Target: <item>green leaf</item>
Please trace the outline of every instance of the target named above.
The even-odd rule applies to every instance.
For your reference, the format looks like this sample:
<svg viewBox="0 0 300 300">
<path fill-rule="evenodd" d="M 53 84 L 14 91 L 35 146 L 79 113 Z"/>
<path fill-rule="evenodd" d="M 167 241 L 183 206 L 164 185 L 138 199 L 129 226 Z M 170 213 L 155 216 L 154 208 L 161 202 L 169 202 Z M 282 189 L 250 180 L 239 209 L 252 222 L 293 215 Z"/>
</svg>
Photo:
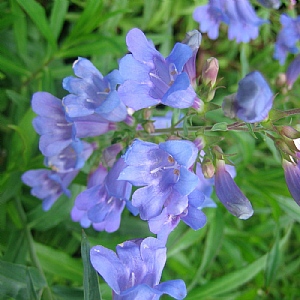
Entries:
<svg viewBox="0 0 300 300">
<path fill-rule="evenodd" d="M 279 239 L 277 234 L 275 242 L 270 252 L 267 257 L 265 275 L 265 286 L 267 287 L 276 279 L 277 275 L 277 271 L 280 264 L 280 258 L 279 243 Z M 277 232 L 278 233 L 278 229 Z"/>
<path fill-rule="evenodd" d="M 28 289 L 28 281 L 30 281 L 31 287 L 35 294 L 41 290 L 46 287 L 46 283 L 36 268 L 20 265 L 2 261 L 0 261 L 0 299 L 11 299 L 8 297 L 12 297 L 13 299 L 20 300 L 37 299 L 32 297 L 32 295 Z"/>
<path fill-rule="evenodd" d="M 35 25 L 39 30 L 46 40 L 55 48 L 56 46 L 56 42 L 49 23 L 46 17 L 45 10 L 39 3 L 33 0 L 25 0 L 27 1 L 20 0 L 16 0 L 20 6 L 24 9 L 31 19 Z"/>
<path fill-rule="evenodd" d="M 0 70 L 2 70 L 4 74 L 11 73 L 17 75 L 21 75 L 30 76 L 31 73 L 26 68 L 15 63 L 15 61 L 11 60 L 8 58 L 0 54 Z"/>
<path fill-rule="evenodd" d="M 35 243 L 34 245 L 39 259 L 42 267 L 44 271 L 51 274 L 57 278 L 63 278 L 71 281 L 77 284 L 81 283 L 83 278 L 82 279 L 83 270 L 82 265 L 80 259 L 73 258 L 64 252 L 47 246 L 39 243 Z"/>
<path fill-rule="evenodd" d="M 100 293 L 99 286 L 98 277 L 97 273 L 91 264 L 90 259 L 90 247 L 86 234 L 82 230 L 82 235 L 81 252 L 84 270 L 84 300 L 100 300 L 102 299 Z"/>
<path fill-rule="evenodd" d="M 38 296 L 34 288 L 32 276 L 31 275 L 28 268 L 27 268 L 26 272 L 27 290 L 29 295 L 29 299 L 36 300 L 38 300 Z"/>
<path fill-rule="evenodd" d="M 214 124 L 211 130 L 212 131 L 226 131 L 228 130 L 227 125 L 227 123 L 225 122 L 222 122 Z"/>
<path fill-rule="evenodd" d="M 13 15 L 13 25 L 15 37 L 15 39 L 18 51 L 21 57 L 25 57 L 27 53 L 27 40 L 28 42 L 27 33 L 27 22 L 25 14 L 15 0 L 11 0 L 11 7 Z"/>
<path fill-rule="evenodd" d="M 234 290 L 245 283 L 252 279 L 255 275 L 263 269 L 266 262 L 266 255 L 265 255 L 255 261 L 242 269 L 228 274 L 224 276 L 217 279 L 211 281 L 200 288 L 190 292 L 188 300 L 192 300 L 205 299 L 205 297 L 210 297 L 226 293 Z"/>
<path fill-rule="evenodd" d="M 50 27 L 54 36 L 56 39 L 57 40 L 61 32 L 67 11 L 68 11 L 69 2 L 66 0 L 55 0 L 53 4 L 53 5 L 50 18 Z"/>
</svg>

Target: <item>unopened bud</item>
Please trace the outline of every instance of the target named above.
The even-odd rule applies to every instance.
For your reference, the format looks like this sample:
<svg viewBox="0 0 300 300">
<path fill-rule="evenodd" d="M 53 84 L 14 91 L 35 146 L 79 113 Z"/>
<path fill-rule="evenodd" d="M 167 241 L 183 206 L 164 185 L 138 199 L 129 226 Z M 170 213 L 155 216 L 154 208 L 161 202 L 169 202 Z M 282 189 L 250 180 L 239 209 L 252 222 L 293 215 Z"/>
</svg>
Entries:
<svg viewBox="0 0 300 300">
<path fill-rule="evenodd" d="M 193 142 L 199 151 L 201 151 L 204 147 L 205 143 L 204 145 L 204 141 L 203 138 L 199 137 L 197 137 Z"/>
<path fill-rule="evenodd" d="M 281 87 L 283 87 L 286 83 L 286 74 L 284 73 L 279 73 L 276 79 L 276 86 Z"/>
<path fill-rule="evenodd" d="M 285 125 L 287 126 L 282 126 L 281 131 L 280 129 L 281 134 L 290 139 L 296 139 L 300 138 L 300 132 L 298 131 L 294 128 L 290 126 Z"/>
<path fill-rule="evenodd" d="M 219 64 L 217 59 L 213 57 L 210 58 L 205 61 L 202 71 L 202 80 L 205 85 L 210 85 L 212 88 L 215 85 L 219 69 Z"/>
<path fill-rule="evenodd" d="M 153 122 L 147 122 L 143 125 L 143 129 L 144 128 L 146 132 L 150 134 L 155 132 L 155 128 L 153 124 Z"/>
<path fill-rule="evenodd" d="M 204 158 L 204 159 L 201 165 L 202 171 L 205 178 L 212 178 L 214 176 L 215 172 L 215 167 L 212 161 L 208 158 Z"/>
</svg>

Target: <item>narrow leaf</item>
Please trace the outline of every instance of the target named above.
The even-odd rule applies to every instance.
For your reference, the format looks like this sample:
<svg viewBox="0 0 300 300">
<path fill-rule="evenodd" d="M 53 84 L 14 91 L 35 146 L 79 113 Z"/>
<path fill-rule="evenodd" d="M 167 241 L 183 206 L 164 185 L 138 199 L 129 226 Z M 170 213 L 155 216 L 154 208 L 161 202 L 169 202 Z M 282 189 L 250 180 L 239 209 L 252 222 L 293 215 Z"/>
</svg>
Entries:
<svg viewBox="0 0 300 300">
<path fill-rule="evenodd" d="M 68 10 L 69 2 L 66 0 L 55 0 L 52 9 L 50 19 L 50 27 L 54 36 L 56 39 L 57 40 L 59 36 L 62 29 L 66 14 Z"/>
<path fill-rule="evenodd" d="M 48 21 L 46 17 L 45 11 L 43 7 L 37 2 L 33 0 L 27 0 L 25 1 L 21 0 L 17 0 L 18 4 L 24 9 L 41 33 L 45 38 L 52 46 L 56 46 L 56 43 Z"/>
<path fill-rule="evenodd" d="M 102 299 L 100 293 L 99 286 L 98 277 L 97 273 L 91 264 L 90 259 L 90 247 L 86 234 L 82 230 L 82 235 L 81 252 L 84 270 L 84 300 L 100 300 Z"/>
</svg>

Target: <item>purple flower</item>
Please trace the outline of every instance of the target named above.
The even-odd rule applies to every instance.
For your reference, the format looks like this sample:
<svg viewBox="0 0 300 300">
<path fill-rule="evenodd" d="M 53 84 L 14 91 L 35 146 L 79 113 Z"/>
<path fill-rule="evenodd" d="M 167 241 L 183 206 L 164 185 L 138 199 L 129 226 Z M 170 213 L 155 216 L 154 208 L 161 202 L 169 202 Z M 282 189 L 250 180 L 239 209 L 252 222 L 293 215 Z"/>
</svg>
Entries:
<svg viewBox="0 0 300 300">
<path fill-rule="evenodd" d="M 269 21 L 258 18 L 253 8 L 248 0 L 238 0 L 240 1 L 225 0 L 226 4 L 226 13 L 229 19 L 228 30 L 228 36 L 229 40 L 237 39 L 236 40 L 237 43 L 243 42 L 246 43 L 250 42 L 251 39 L 257 39 L 259 32 L 259 27 L 263 24 Z"/>
<path fill-rule="evenodd" d="M 298 53 L 297 43 L 300 39 L 300 17 L 294 18 L 287 16 L 289 15 L 282 14 L 280 17 L 280 21 L 282 25 L 282 28 L 277 37 L 275 45 L 274 58 L 278 60 L 281 65 L 283 65 L 285 61 L 288 52 L 294 54 Z"/>
<path fill-rule="evenodd" d="M 81 169 L 84 165 L 85 161 L 89 158 L 95 148 L 95 144 L 90 144 L 86 142 L 82 142 L 79 140 L 74 141 L 57 155 L 48 157 L 45 158 L 45 165 L 60 173 L 64 173 L 76 170 L 77 169 Z"/>
<path fill-rule="evenodd" d="M 90 259 L 93 266 L 96 270 L 113 290 L 113 300 L 158 300 L 162 294 L 166 294 L 176 299 L 182 299 L 186 297 L 186 288 L 183 280 L 172 280 L 159 284 L 166 259 L 166 248 L 162 241 L 149 236 L 148 238 L 129 241 L 119 244 L 116 248 L 116 253 L 102 246 L 96 246 L 91 249 L 90 254 Z"/>
<path fill-rule="evenodd" d="M 105 120 L 112 122 L 117 122 L 122 121 L 126 118 L 127 112 L 125 105 L 120 100 L 116 89 L 117 85 L 122 83 L 123 80 L 120 75 L 118 70 L 113 71 L 105 77 L 98 71 L 90 61 L 84 58 L 79 58 L 73 65 L 74 72 L 77 77 L 68 77 L 63 80 L 63 87 L 71 93 L 71 94 L 63 98 L 63 105 L 65 106 L 67 115 L 72 118 L 87 116 L 95 114 L 100 116 Z"/>
<path fill-rule="evenodd" d="M 229 212 L 235 216 L 241 219 L 247 219 L 252 216 L 253 210 L 250 202 L 241 191 L 238 187 L 225 167 L 225 163 L 222 159 L 217 162 L 217 168 L 215 176 L 215 188 L 216 194 L 219 199 Z"/>
<path fill-rule="evenodd" d="M 258 0 L 259 3 L 265 7 L 268 8 L 278 9 L 279 8 L 281 4 L 281 0 Z"/>
<path fill-rule="evenodd" d="M 194 12 L 193 17 L 196 21 L 200 23 L 200 31 L 208 33 L 209 38 L 216 39 L 219 34 L 219 27 L 221 22 L 228 24 L 228 36 L 229 40 L 236 39 L 237 43 L 243 42 L 248 43 L 252 39 L 257 38 L 259 26 L 269 21 L 258 18 L 253 8 L 248 0 L 241 0 L 237 1 L 229 0 L 210 0 L 208 5 L 197 7 Z"/>
<path fill-rule="evenodd" d="M 290 193 L 298 205 L 300 206 L 300 138 L 298 138 L 293 140 L 294 144 L 298 151 L 295 151 L 295 157 L 290 157 L 290 160 L 283 159 L 282 165 L 283 165 L 286 183 L 290 192 Z"/>
<path fill-rule="evenodd" d="M 193 173 L 189 169 L 195 161 L 198 151 L 195 145 L 191 141 L 177 140 L 171 140 L 158 145 L 153 143 L 143 141 L 136 139 L 124 155 L 124 159 L 127 166 L 120 174 L 119 179 L 128 181 L 136 186 L 144 186 L 135 191 L 132 197 L 132 204 L 139 209 L 140 215 L 143 220 L 148 220 L 159 215 L 164 207 L 168 207 L 169 214 L 180 215 L 186 208 L 188 203 L 186 196 L 179 200 L 175 195 L 185 196 L 189 195 L 195 188 L 198 183 L 198 177 Z"/>
<path fill-rule="evenodd" d="M 237 94 L 232 96 L 225 99 L 222 105 L 223 110 L 225 115 L 232 118 L 236 116 L 240 119 L 245 122 L 250 123 L 260 122 L 267 118 L 269 112 L 272 107 L 274 97 L 272 92 L 268 84 L 259 71 L 255 71 L 246 75 L 239 83 Z"/>
<path fill-rule="evenodd" d="M 289 89 L 291 89 L 295 81 L 296 81 L 300 74 L 300 55 L 298 55 L 290 64 L 286 72 L 286 81 Z"/>
<path fill-rule="evenodd" d="M 33 121 L 33 125 L 37 133 L 41 135 L 39 142 L 39 146 L 40 150 L 44 156 L 52 156 L 57 155 L 64 149 L 70 145 L 75 137 L 75 131 L 72 123 L 68 122 L 65 117 L 65 113 L 62 105 L 61 100 L 46 92 L 38 92 L 33 95 L 32 100 L 32 107 L 33 111 L 39 115 Z"/>
<path fill-rule="evenodd" d="M 290 193 L 298 205 L 300 206 L 300 174 L 299 159 L 297 163 L 288 161 L 284 159 L 283 158 L 282 166 L 283 164 L 285 178 L 286 182 L 287 185 Z M 298 157 L 300 158 L 299 151 L 298 153 Z"/>
<path fill-rule="evenodd" d="M 219 35 L 219 27 L 222 22 L 228 23 L 228 18 L 224 10 L 225 4 L 224 0 L 210 0 L 207 5 L 197 7 L 193 13 L 193 17 L 196 22 L 200 23 L 200 31 L 208 34 L 209 39 L 217 39 Z"/>
<path fill-rule="evenodd" d="M 191 85 L 188 74 L 183 71 L 184 66 L 192 55 L 192 51 L 190 47 L 181 43 L 177 43 L 168 57 L 164 58 L 155 48 L 152 42 L 149 41 L 141 30 L 134 28 L 127 33 L 126 40 L 128 48 L 131 53 L 122 58 L 119 65 L 120 72 L 125 81 L 121 85 L 118 90 L 120 97 L 125 104 L 129 107 L 137 110 L 162 103 L 169 106 L 177 108 L 186 108 L 192 106 L 196 95 Z"/>
<path fill-rule="evenodd" d="M 32 187 L 31 192 L 32 195 L 42 200 L 42 206 L 45 211 L 49 210 L 56 200 L 64 193 L 69 197 L 71 196 L 70 192 L 67 188 L 72 181 L 76 176 L 78 174 L 78 170 L 66 173 L 59 173 L 54 171 L 43 169 L 39 169 L 37 170 L 30 170 L 26 172 L 22 175 L 22 181 L 28 186 Z"/>
<path fill-rule="evenodd" d="M 128 205 L 128 209 L 132 209 L 129 199 L 131 192 L 131 184 L 125 181 L 117 180 L 121 171 L 122 171 L 125 165 L 123 159 L 119 159 L 109 172 L 102 166 L 100 165 L 98 169 L 94 175 L 89 178 L 88 189 L 78 195 L 75 201 L 75 205 L 71 213 L 73 221 L 80 221 L 83 227 L 88 227 L 92 224 L 95 229 L 100 231 L 104 230 L 108 232 L 114 232 L 120 227 L 121 215 L 127 201 Z M 137 213 L 134 209 L 130 210 L 134 213 Z"/>
</svg>

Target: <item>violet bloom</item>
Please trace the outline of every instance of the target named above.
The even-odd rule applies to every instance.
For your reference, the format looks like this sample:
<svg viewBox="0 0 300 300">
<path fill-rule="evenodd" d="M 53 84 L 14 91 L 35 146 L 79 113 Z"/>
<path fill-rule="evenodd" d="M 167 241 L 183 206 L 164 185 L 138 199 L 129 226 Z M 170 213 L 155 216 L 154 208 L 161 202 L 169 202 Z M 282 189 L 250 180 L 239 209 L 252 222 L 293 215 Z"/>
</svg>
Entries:
<svg viewBox="0 0 300 300">
<path fill-rule="evenodd" d="M 113 300 L 159 300 L 161 295 L 166 294 L 175 299 L 181 299 L 185 298 L 187 293 L 185 283 L 181 280 L 171 280 L 163 283 L 159 283 L 166 260 L 166 248 L 163 242 L 152 237 L 128 241 L 118 245 L 115 252 L 102 246 L 96 246 L 91 248 L 90 253 L 90 259 L 92 264 L 95 269 L 104 279 L 113 291 Z"/>
<path fill-rule="evenodd" d="M 38 92 L 33 95 L 31 104 L 34 112 L 39 115 L 33 121 L 33 126 L 37 133 L 41 135 L 39 142 L 39 146 L 40 150 L 44 156 L 53 156 L 58 154 L 64 149 L 72 143 L 73 139 L 75 139 L 75 131 L 72 123 L 68 122 L 65 117 L 65 113 L 62 105 L 61 100 L 46 92 Z"/>
<path fill-rule="evenodd" d="M 238 187 L 225 167 L 225 163 L 222 159 L 217 162 L 217 168 L 215 176 L 215 188 L 216 194 L 219 199 L 229 212 L 240 219 L 247 219 L 253 215 L 253 210 L 250 202 Z"/>
<path fill-rule="evenodd" d="M 248 0 L 240 0 L 236 1 L 230 0 L 210 0 L 208 4 L 204 6 L 197 7 L 193 14 L 193 18 L 200 23 L 200 31 L 207 32 L 209 38 L 216 39 L 219 34 L 219 27 L 221 22 L 228 24 L 228 36 L 229 40 L 236 39 L 237 43 L 243 42 L 248 43 L 252 39 L 257 38 L 260 25 L 269 21 L 258 18 L 253 8 Z"/>
<path fill-rule="evenodd" d="M 225 13 L 225 0 L 210 0 L 207 5 L 197 7 L 193 13 L 193 17 L 196 22 L 200 23 L 200 31 L 206 33 L 210 39 L 217 39 L 219 35 L 219 27 L 222 22 L 228 23 L 229 21 L 228 17 Z"/>
<path fill-rule="evenodd" d="M 57 155 L 48 157 L 45 158 L 45 165 L 60 173 L 64 173 L 76 170 L 76 169 L 80 169 L 84 166 L 85 162 L 90 156 L 95 148 L 96 148 L 94 144 L 90 144 L 86 142 L 81 142 L 80 140 L 74 141 Z"/>
<path fill-rule="evenodd" d="M 266 20 L 260 19 L 256 14 L 252 6 L 248 0 L 240 0 L 236 1 L 230 0 L 225 0 L 226 14 L 229 18 L 228 31 L 228 40 L 234 40 L 238 43 L 242 42 L 247 43 L 257 38 L 259 33 L 259 27 L 263 24 L 269 22 Z"/>
<path fill-rule="evenodd" d="M 293 162 L 290 162 L 284 159 L 283 160 L 282 164 L 283 166 L 286 183 L 290 193 L 297 204 L 300 206 L 300 173 L 299 160 L 297 163 Z M 300 158 L 300 156 L 298 153 L 298 157 Z"/>
<path fill-rule="evenodd" d="M 93 176 L 92 178 L 93 182 L 88 184 L 88 189 L 80 193 L 75 200 L 75 206 L 73 209 L 71 214 L 73 221 L 80 221 L 83 227 L 88 227 L 92 224 L 95 230 L 113 232 L 119 228 L 121 219 L 121 214 L 127 202 L 127 206 L 134 214 L 136 211 L 131 205 L 129 201 L 131 190 L 131 184 L 125 181 L 117 180 L 121 171 L 122 171 L 125 165 L 123 159 L 119 159 L 108 173 L 104 167 L 100 166 L 97 174 L 98 182 Z"/>
<path fill-rule="evenodd" d="M 132 196 L 132 204 L 139 209 L 141 219 L 148 220 L 159 215 L 164 207 L 168 207 L 169 213 L 176 215 L 181 214 L 186 208 L 188 204 L 187 197 L 181 199 L 175 198 L 175 193 L 179 193 L 182 197 L 190 194 L 195 188 L 198 182 L 198 177 L 193 173 L 189 169 L 195 161 L 198 151 L 196 147 L 192 142 L 183 140 L 171 140 L 158 145 L 153 143 L 143 141 L 136 139 L 124 155 L 124 159 L 127 166 L 120 174 L 119 180 L 126 180 L 136 186 L 142 186 L 142 188 L 137 189 Z"/>
<path fill-rule="evenodd" d="M 298 55 L 290 64 L 286 72 L 286 81 L 289 89 L 291 89 L 295 81 L 296 81 L 300 74 L 300 55 Z"/>
<path fill-rule="evenodd" d="M 39 169 L 37 170 L 30 170 L 26 172 L 22 175 L 22 181 L 28 186 L 32 187 L 31 192 L 32 195 L 42 200 L 42 206 L 45 211 L 49 210 L 56 200 L 64 193 L 69 197 L 71 196 L 70 192 L 67 188 L 72 181 L 76 176 L 78 174 L 78 170 L 66 173 L 59 173 L 54 171 L 43 169 Z"/>
<path fill-rule="evenodd" d="M 148 40 L 140 29 L 134 28 L 127 33 L 126 41 L 129 51 L 133 54 L 128 54 L 120 60 L 119 66 L 120 72 L 125 81 L 120 86 L 118 90 L 121 99 L 127 106 L 136 110 L 156 105 L 161 103 L 165 105 L 177 108 L 186 108 L 192 106 L 196 95 L 191 85 L 188 74 L 183 71 L 184 66 L 192 55 L 192 51 L 190 47 L 181 43 L 176 44 L 168 57 L 164 58 L 155 48 L 152 42 Z"/>
<path fill-rule="evenodd" d="M 269 112 L 272 107 L 274 97 L 272 92 L 268 84 L 260 72 L 255 71 L 246 75 L 239 83 L 237 94 L 231 97 L 227 97 L 224 101 L 222 105 L 223 110 L 225 115 L 232 118 L 236 116 L 240 119 L 245 122 L 250 123 L 260 122 L 267 118 Z"/>
<path fill-rule="evenodd" d="M 281 65 L 283 65 L 287 56 L 288 52 L 294 54 L 298 53 L 297 43 L 300 39 L 300 17 L 294 18 L 287 16 L 289 15 L 282 14 L 280 17 L 280 21 L 282 25 L 282 28 L 277 37 L 275 45 L 274 58 L 278 60 Z"/>
<path fill-rule="evenodd" d="M 120 100 L 116 89 L 117 85 L 122 83 L 123 80 L 120 75 L 118 70 L 113 71 L 105 77 L 100 73 L 90 61 L 84 58 L 80 58 L 74 63 L 73 68 L 74 72 L 77 77 L 68 77 L 63 80 L 63 87 L 71 93 L 71 94 L 63 98 L 63 105 L 65 106 L 67 115 L 72 118 L 87 116 L 95 114 L 100 116 L 107 121 L 116 122 L 122 121 L 126 118 L 127 112 L 125 105 Z"/>
<path fill-rule="evenodd" d="M 296 148 L 299 150 L 294 152 L 296 153 L 295 154 L 296 158 L 290 158 L 290 162 L 283 158 L 282 166 L 283 165 L 286 183 L 290 192 L 290 193 L 298 205 L 300 206 L 300 139 L 298 138 L 293 140 Z"/>
</svg>

